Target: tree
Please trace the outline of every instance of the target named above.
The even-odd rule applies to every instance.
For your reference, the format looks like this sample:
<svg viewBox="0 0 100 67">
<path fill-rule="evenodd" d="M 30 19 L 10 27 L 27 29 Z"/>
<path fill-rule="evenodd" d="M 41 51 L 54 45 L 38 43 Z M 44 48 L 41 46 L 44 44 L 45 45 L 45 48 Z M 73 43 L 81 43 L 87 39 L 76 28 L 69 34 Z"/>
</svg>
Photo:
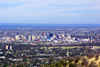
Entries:
<svg viewBox="0 0 100 67">
<path fill-rule="evenodd" d="M 99 56 L 99 54 L 96 54 L 95 59 L 96 60 L 98 60 Z"/>
<path fill-rule="evenodd" d="M 63 66 L 65 67 L 69 64 L 67 62 L 64 62 Z"/>
<path fill-rule="evenodd" d="M 69 67 L 76 67 L 76 64 L 75 63 L 71 63 L 70 62 Z"/>
<path fill-rule="evenodd" d="M 58 61 L 55 65 L 57 66 L 55 67 L 60 67 L 64 66 L 60 63 Z"/>
<path fill-rule="evenodd" d="M 81 58 L 75 58 L 75 63 L 78 63 L 80 59 Z"/>
<path fill-rule="evenodd" d="M 70 64 L 73 60 L 74 62 L 74 57 L 72 57 L 68 59 L 68 60 Z"/>
<path fill-rule="evenodd" d="M 66 67 L 67 64 L 68 66 L 68 63 L 62 60 L 58 62 L 63 66 Z"/>
<path fill-rule="evenodd" d="M 86 65 L 87 67 L 88 63 L 88 62 L 86 58 L 83 58 L 82 61 L 81 65 L 83 66 Z"/>
<path fill-rule="evenodd" d="M 63 65 L 65 63 L 62 59 L 61 61 L 58 62 Z"/>
<path fill-rule="evenodd" d="M 89 66 L 90 67 L 96 67 L 98 66 L 94 64 L 93 61 L 92 61 Z"/>
<path fill-rule="evenodd" d="M 87 57 L 89 58 L 93 58 L 95 54 L 94 52 L 90 52 L 92 53 L 87 53 Z"/>
<path fill-rule="evenodd" d="M 19 65 L 16 67 L 24 67 L 24 65 Z"/>
<path fill-rule="evenodd" d="M 3 66 L 6 67 L 8 67 L 8 65 Z"/>
</svg>

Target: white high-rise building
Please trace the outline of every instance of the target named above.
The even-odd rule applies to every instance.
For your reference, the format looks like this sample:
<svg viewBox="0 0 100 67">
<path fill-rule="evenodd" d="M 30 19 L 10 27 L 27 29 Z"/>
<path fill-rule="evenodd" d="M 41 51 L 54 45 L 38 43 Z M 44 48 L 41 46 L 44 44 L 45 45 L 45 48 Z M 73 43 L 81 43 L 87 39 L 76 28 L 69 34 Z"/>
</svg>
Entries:
<svg viewBox="0 0 100 67">
<path fill-rule="evenodd" d="M 8 50 L 8 45 L 6 45 L 6 50 Z"/>
<path fill-rule="evenodd" d="M 31 35 L 29 35 L 28 38 L 29 41 L 33 40 L 32 39 Z"/>
<path fill-rule="evenodd" d="M 10 46 L 10 50 L 12 50 L 12 46 Z"/>
<path fill-rule="evenodd" d="M 70 34 L 67 34 L 67 38 L 71 39 L 71 38 Z"/>
<path fill-rule="evenodd" d="M 35 39 L 35 36 L 33 34 L 32 36 L 32 41 L 36 40 Z"/>
<path fill-rule="evenodd" d="M 63 33 L 62 35 L 63 39 L 65 36 Z"/>
<path fill-rule="evenodd" d="M 6 50 L 12 50 L 12 46 L 10 46 L 6 45 Z"/>
<path fill-rule="evenodd" d="M 21 36 L 21 40 L 24 40 L 25 38 L 22 34 Z"/>
<path fill-rule="evenodd" d="M 20 39 L 19 35 L 15 35 L 15 40 L 19 40 Z"/>
</svg>

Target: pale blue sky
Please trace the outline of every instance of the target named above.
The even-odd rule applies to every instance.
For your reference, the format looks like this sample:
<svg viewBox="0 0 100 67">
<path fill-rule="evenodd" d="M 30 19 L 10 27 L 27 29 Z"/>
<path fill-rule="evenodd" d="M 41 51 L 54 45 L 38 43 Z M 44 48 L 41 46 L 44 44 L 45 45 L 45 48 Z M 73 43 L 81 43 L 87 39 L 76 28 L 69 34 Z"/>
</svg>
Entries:
<svg viewBox="0 0 100 67">
<path fill-rule="evenodd" d="M 51 23 L 68 24 L 100 24 L 100 0 L 1 0 L 0 3 L 0 23 Z"/>
</svg>

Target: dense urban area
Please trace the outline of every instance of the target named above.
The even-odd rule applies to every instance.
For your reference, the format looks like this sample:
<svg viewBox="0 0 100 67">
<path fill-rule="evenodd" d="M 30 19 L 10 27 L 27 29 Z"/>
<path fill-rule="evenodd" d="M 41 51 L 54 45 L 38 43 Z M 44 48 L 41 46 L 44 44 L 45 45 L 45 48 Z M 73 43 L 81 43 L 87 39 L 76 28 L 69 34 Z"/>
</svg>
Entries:
<svg viewBox="0 0 100 67">
<path fill-rule="evenodd" d="M 98 61 L 100 50 L 100 28 L 98 27 L 94 27 L 96 28 L 89 27 L 91 28 L 0 28 L 0 67 L 99 67 L 100 63 L 99 59 Z M 93 58 L 92 59 L 92 60 L 89 59 Z M 98 63 L 96 62 L 97 60 L 98 62 Z"/>
</svg>

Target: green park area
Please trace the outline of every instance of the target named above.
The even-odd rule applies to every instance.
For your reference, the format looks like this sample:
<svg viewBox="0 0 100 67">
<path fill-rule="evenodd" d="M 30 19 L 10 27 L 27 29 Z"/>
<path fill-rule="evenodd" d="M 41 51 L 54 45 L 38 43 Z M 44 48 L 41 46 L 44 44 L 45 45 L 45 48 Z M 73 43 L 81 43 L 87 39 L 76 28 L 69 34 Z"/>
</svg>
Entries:
<svg viewBox="0 0 100 67">
<path fill-rule="evenodd" d="M 48 49 L 46 48 L 50 49 L 57 48 L 67 49 L 78 48 L 82 48 L 84 46 L 69 46 L 67 47 L 41 47 L 41 49 Z"/>
</svg>

